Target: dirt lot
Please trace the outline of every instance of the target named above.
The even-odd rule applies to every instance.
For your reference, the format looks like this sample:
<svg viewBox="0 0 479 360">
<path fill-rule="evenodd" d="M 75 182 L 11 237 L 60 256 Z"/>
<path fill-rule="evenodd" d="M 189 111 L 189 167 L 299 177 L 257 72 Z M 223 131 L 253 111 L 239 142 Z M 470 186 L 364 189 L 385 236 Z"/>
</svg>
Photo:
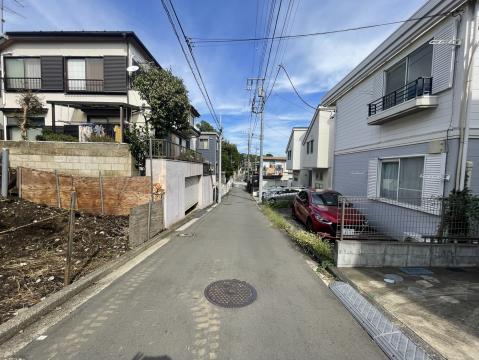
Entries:
<svg viewBox="0 0 479 360">
<path fill-rule="evenodd" d="M 66 243 L 68 231 L 68 211 L 35 204 L 22 200 L 0 199 L 0 324 L 13 317 L 24 309 L 36 304 L 49 294 L 62 288 L 64 279 Z M 76 212 L 75 220 L 72 275 L 73 281 L 128 251 L 128 217 L 120 216 L 99 216 Z M 25 227 L 20 226 L 33 223 L 35 224 Z M 13 231 L 4 232 L 14 227 Z"/>
</svg>

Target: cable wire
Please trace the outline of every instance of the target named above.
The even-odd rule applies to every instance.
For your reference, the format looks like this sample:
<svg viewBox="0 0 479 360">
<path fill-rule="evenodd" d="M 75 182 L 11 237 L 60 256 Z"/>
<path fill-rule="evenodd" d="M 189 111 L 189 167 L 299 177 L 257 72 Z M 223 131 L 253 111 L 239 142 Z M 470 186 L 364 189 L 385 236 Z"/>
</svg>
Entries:
<svg viewBox="0 0 479 360">
<path fill-rule="evenodd" d="M 316 107 L 309 104 L 299 93 L 293 83 L 286 69 L 283 65 L 279 65 L 280 68 L 283 69 L 294 91 L 298 97 L 304 104 L 313 109 L 316 110 Z"/>
</svg>

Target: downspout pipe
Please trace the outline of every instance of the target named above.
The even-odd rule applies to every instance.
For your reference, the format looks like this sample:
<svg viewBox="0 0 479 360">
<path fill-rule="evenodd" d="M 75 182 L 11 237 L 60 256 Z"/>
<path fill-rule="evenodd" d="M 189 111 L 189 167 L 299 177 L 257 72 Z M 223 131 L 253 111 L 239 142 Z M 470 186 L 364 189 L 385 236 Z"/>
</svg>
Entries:
<svg viewBox="0 0 479 360">
<path fill-rule="evenodd" d="M 477 7 L 476 2 L 475 1 L 472 10 L 473 12 L 472 47 L 469 54 L 466 68 L 463 95 L 461 103 L 461 106 L 459 122 L 459 147 L 455 181 L 455 189 L 459 191 L 464 189 L 465 185 L 465 180 L 469 135 L 469 100 L 471 96 L 470 91 L 470 87 L 475 53 L 478 47 L 478 42 L 476 41 L 477 31 L 477 13 L 476 15 Z M 469 30 L 466 35 L 467 44 L 465 48 L 469 48 L 471 43 L 469 34 Z"/>
</svg>

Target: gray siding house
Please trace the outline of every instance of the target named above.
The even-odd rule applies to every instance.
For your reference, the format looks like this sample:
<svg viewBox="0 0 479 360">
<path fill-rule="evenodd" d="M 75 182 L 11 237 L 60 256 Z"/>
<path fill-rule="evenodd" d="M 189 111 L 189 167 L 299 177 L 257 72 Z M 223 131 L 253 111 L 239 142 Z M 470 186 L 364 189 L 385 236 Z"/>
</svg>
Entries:
<svg viewBox="0 0 479 360">
<path fill-rule="evenodd" d="M 409 216 L 430 217 L 438 214 L 438 209 L 429 205 L 426 199 L 446 196 L 454 189 L 462 190 L 465 186 L 479 194 L 479 54 L 476 50 L 479 39 L 478 28 L 478 2 L 457 0 L 430 0 L 411 17 L 421 19 L 404 23 L 363 61 L 324 96 L 321 106 L 336 107 L 334 143 L 333 187 L 345 195 L 366 197 L 389 207 L 392 212 L 398 209 L 409 211 Z M 382 222 L 379 215 L 377 222 Z"/>
<path fill-rule="evenodd" d="M 211 173 L 217 175 L 219 170 L 219 137 L 218 133 L 214 132 L 201 132 L 198 139 L 197 150 L 203 156 L 205 163 L 209 164 Z"/>
</svg>

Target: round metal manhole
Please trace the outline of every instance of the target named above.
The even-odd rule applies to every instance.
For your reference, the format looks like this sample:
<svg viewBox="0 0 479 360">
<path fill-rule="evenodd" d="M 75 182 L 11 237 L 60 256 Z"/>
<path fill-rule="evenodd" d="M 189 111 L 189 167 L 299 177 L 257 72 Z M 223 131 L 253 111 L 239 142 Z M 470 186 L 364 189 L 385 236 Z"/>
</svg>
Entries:
<svg viewBox="0 0 479 360">
<path fill-rule="evenodd" d="M 207 299 L 212 303 L 219 306 L 229 308 L 243 307 L 248 305 L 255 301 L 257 297 L 257 293 L 254 287 L 243 281 L 233 279 L 229 280 L 221 280 L 212 283 L 205 288 L 204 294 Z"/>
</svg>

